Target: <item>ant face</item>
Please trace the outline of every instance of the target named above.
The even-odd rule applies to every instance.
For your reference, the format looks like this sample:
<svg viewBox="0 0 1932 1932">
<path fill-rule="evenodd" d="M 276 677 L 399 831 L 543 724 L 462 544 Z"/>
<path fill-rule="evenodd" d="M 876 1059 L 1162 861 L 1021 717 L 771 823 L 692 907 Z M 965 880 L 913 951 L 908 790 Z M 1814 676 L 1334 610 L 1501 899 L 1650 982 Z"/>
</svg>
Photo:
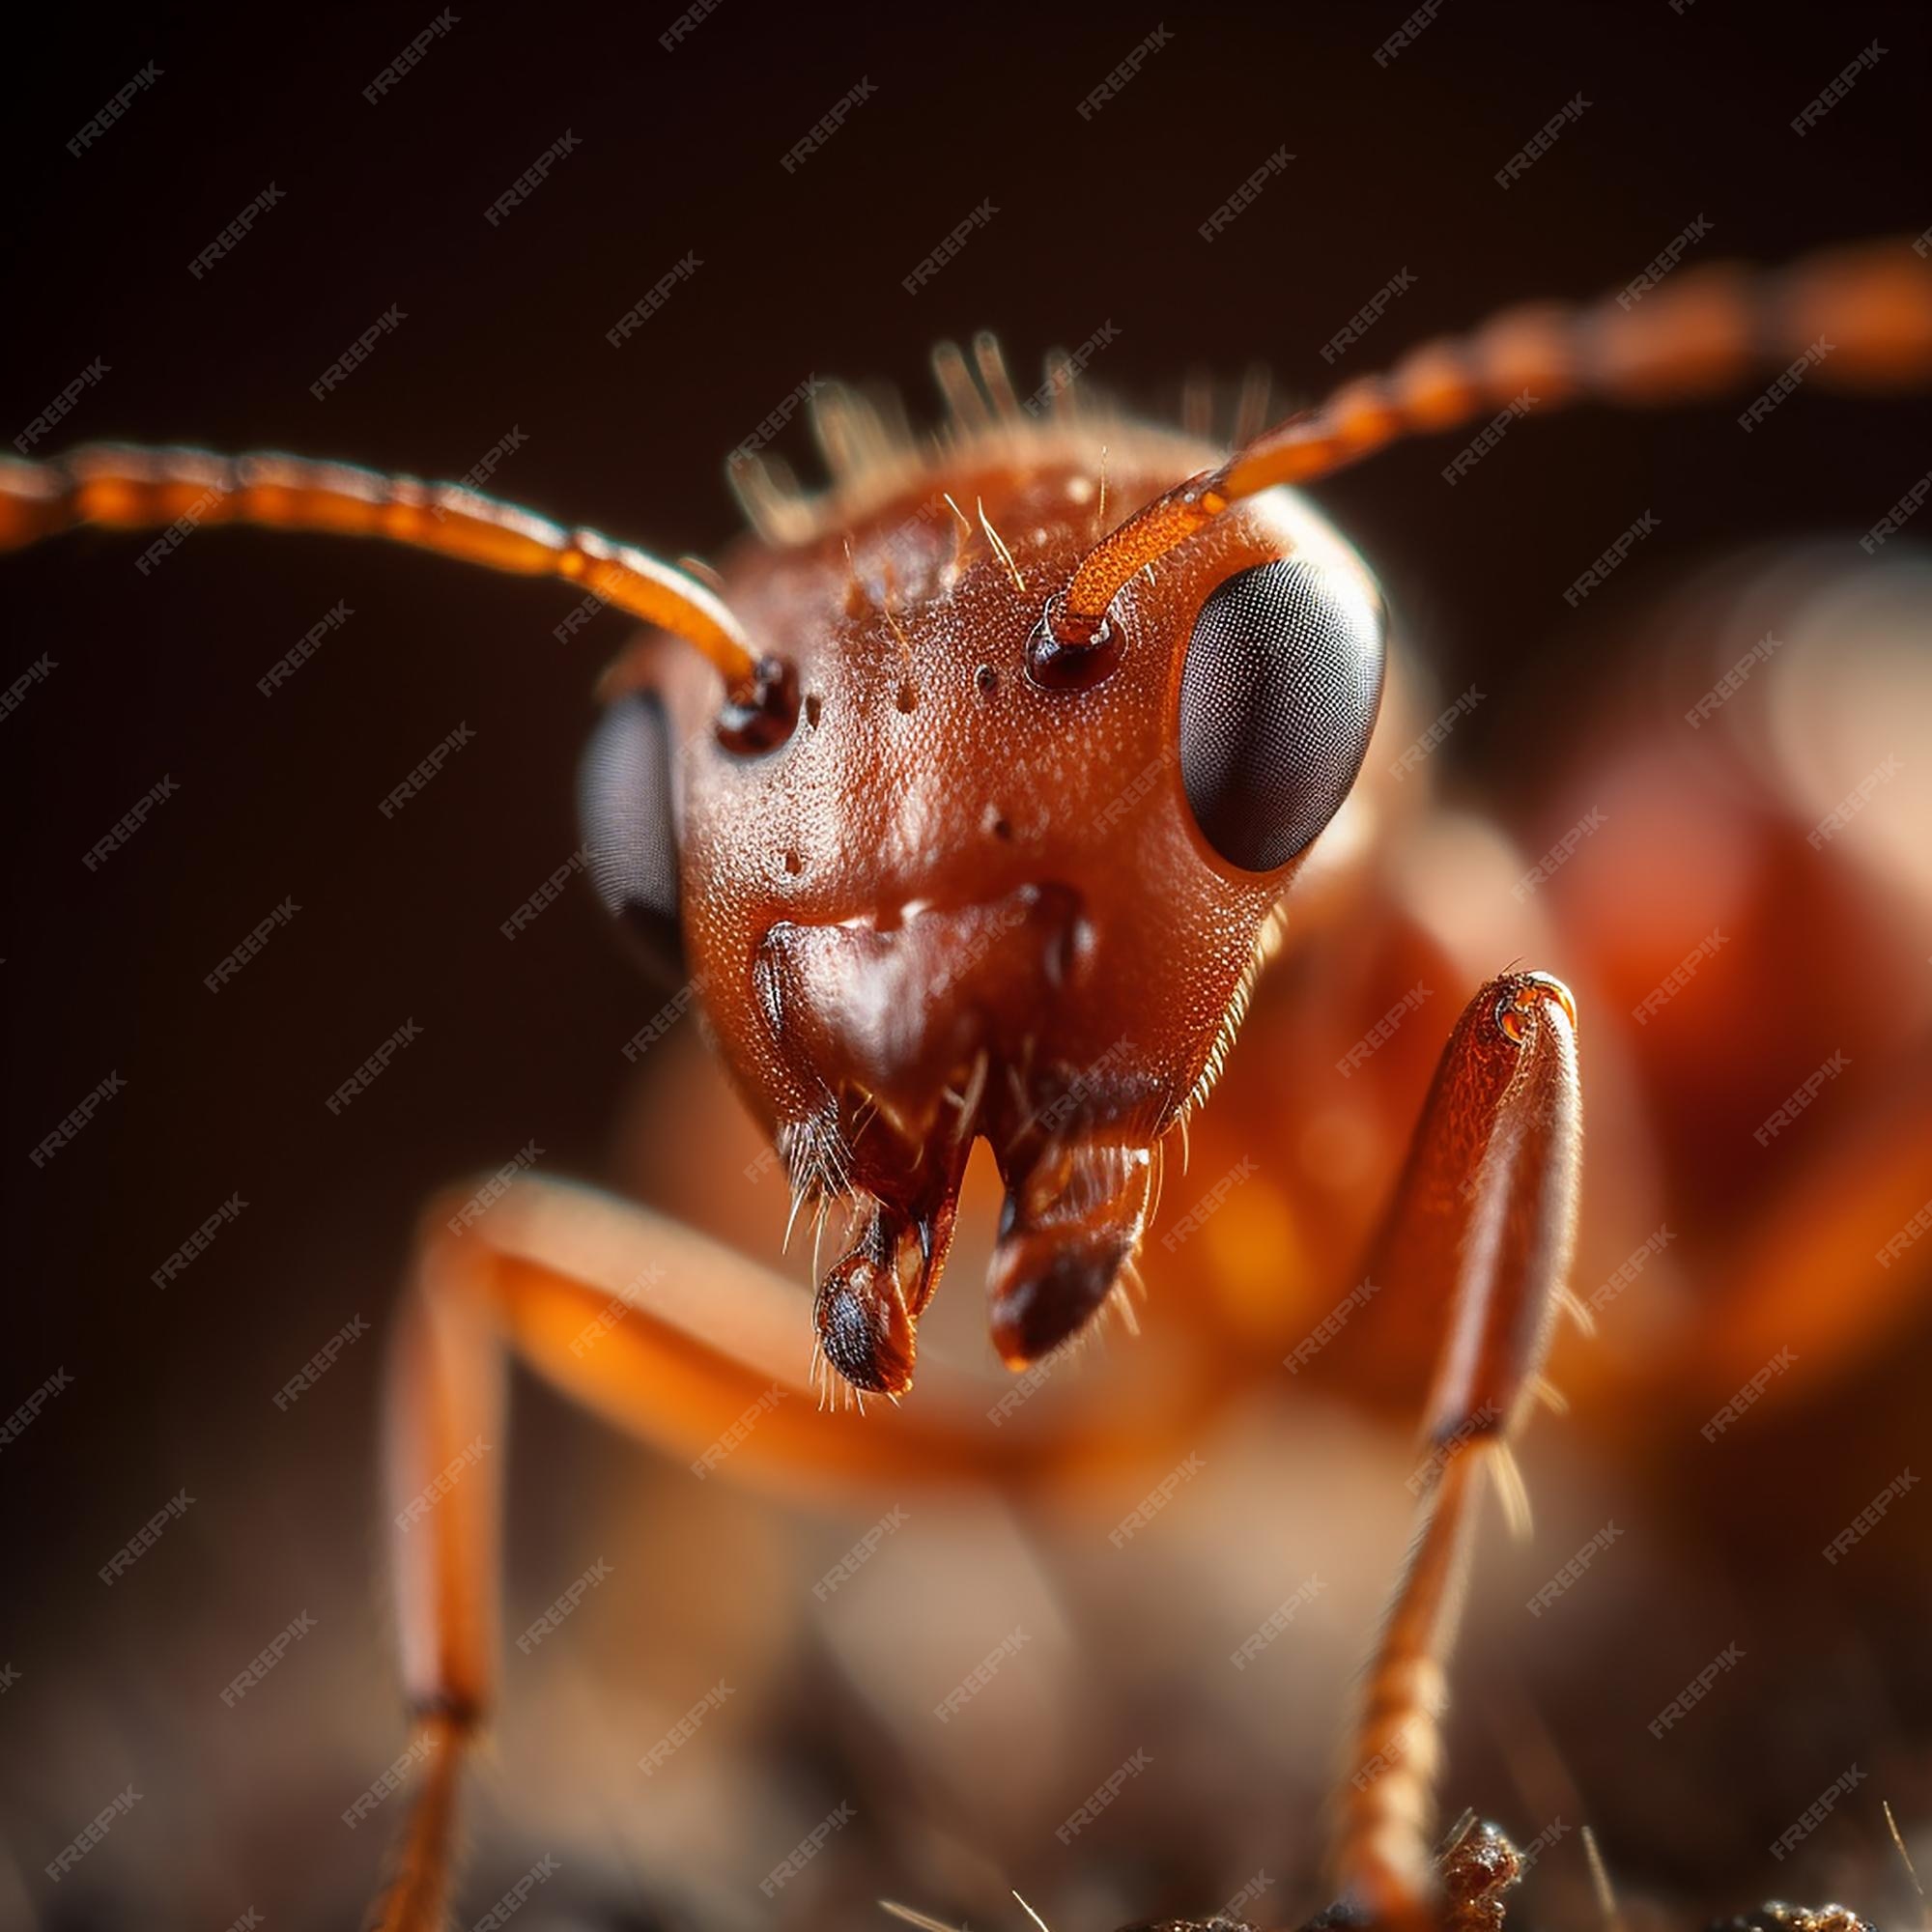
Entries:
<svg viewBox="0 0 1932 1932">
<path fill-rule="evenodd" d="M 1151 499 L 1200 454 L 1170 437 L 1116 427 L 1102 506 L 1102 448 L 1061 441 L 952 466 L 950 498 L 929 478 L 818 536 L 782 549 L 751 543 L 726 566 L 724 598 L 753 638 L 796 673 L 797 722 L 776 748 L 749 756 L 719 740 L 717 683 L 692 653 L 668 641 L 624 674 L 586 760 L 583 798 L 592 867 L 607 900 L 666 957 L 679 944 L 728 1065 L 787 1156 L 799 1199 L 855 1209 L 852 1242 L 820 1284 L 814 1319 L 826 1359 L 858 1389 L 896 1394 L 911 1384 L 915 1324 L 940 1275 L 971 1143 L 988 1140 L 1009 1191 L 989 1287 L 994 1345 L 1011 1366 L 1032 1362 L 1084 1326 L 1132 1260 L 1148 1215 L 1156 1146 L 1217 1073 L 1268 938 L 1279 893 L 1355 779 L 1376 715 L 1382 669 L 1381 605 L 1353 553 L 1286 491 L 1262 495 L 1133 579 L 1112 607 L 1107 645 L 1058 678 L 1029 660 L 1043 610 L 1122 508 Z"/>
</svg>

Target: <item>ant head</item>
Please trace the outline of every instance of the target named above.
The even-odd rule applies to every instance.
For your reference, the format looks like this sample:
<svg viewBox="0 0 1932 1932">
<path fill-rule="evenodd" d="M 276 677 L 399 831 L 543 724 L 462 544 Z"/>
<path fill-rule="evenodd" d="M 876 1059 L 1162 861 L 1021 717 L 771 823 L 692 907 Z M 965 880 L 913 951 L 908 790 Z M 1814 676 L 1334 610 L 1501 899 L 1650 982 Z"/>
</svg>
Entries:
<svg viewBox="0 0 1932 1932">
<path fill-rule="evenodd" d="M 695 983 L 734 1077 L 772 1129 L 801 1201 L 852 1209 L 850 1243 L 819 1285 L 814 1321 L 826 1359 L 857 1389 L 896 1394 L 911 1383 L 915 1323 L 938 1281 L 971 1143 L 988 1140 L 1009 1191 L 989 1287 L 993 1341 L 1010 1366 L 1028 1364 L 1082 1329 L 1131 1264 L 1148 1215 L 1159 1144 L 1217 1074 L 1269 938 L 1281 892 L 1355 781 L 1377 712 L 1382 674 L 1381 604 L 1354 555 L 1307 506 L 1282 489 L 1256 495 L 1129 578 L 1088 649 L 1060 645 L 1047 612 L 1116 523 L 1199 465 L 1192 444 L 1116 422 L 1104 432 L 1017 428 L 984 435 L 944 462 L 787 543 L 749 542 L 724 569 L 724 601 L 771 661 L 789 719 L 749 742 L 701 659 L 649 639 L 614 671 L 582 786 L 591 867 L 608 902 Z"/>
</svg>

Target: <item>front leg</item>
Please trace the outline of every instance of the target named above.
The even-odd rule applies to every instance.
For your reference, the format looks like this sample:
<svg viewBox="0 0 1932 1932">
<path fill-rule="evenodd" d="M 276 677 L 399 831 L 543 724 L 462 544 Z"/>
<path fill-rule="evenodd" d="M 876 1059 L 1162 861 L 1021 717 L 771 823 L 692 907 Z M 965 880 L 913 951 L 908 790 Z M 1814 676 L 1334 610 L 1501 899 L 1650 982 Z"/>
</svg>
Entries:
<svg viewBox="0 0 1932 1932">
<path fill-rule="evenodd" d="M 392 1875 L 375 1921 L 381 1932 L 441 1932 L 452 1884 L 459 1773 L 496 1701 L 499 1547 L 507 1359 L 512 1350 L 577 1401 L 688 1463 L 699 1479 L 722 1468 L 822 1490 L 827 1479 L 982 1474 L 1018 1450 L 985 1426 L 985 1400 L 935 1372 L 923 1380 L 918 1407 L 858 1419 L 822 1409 L 810 1386 L 809 1301 L 797 1286 L 669 1218 L 582 1187 L 527 1176 L 483 1211 L 454 1188 L 425 1211 L 400 1314 L 385 1392 L 386 1488 L 415 1795 Z"/>
<path fill-rule="evenodd" d="M 1441 1755 L 1440 1724 L 1477 1505 L 1491 1479 L 1520 1508 L 1521 1492 L 1509 1445 L 1538 1395 L 1553 1318 L 1568 1296 L 1566 1283 L 1575 1238 L 1581 1112 L 1572 996 L 1548 975 L 1513 973 L 1488 982 L 1464 1010 L 1444 1051 L 1371 1274 L 1440 1300 L 1450 1319 L 1425 1417 L 1416 1533 L 1370 1666 L 1339 1793 L 1333 1864 L 1341 1889 L 1378 1920 L 1406 1926 L 1427 1923 L 1432 1800 Z"/>
<path fill-rule="evenodd" d="M 1083 1426 L 1093 1404 L 1040 1404 L 1013 1415 L 983 1381 L 941 1359 L 924 1364 L 916 1400 L 870 1405 L 863 1421 L 813 1389 L 810 1299 L 805 1289 L 669 1217 L 585 1187 L 526 1175 L 485 1209 L 456 1187 L 425 1210 L 403 1299 L 385 1391 L 386 1489 L 416 1792 L 394 1872 L 376 1921 L 381 1932 L 440 1932 L 453 1880 L 456 1794 L 462 1767 L 496 1701 L 506 1366 L 512 1351 L 575 1401 L 692 1467 L 695 1479 L 746 1479 L 821 1501 L 858 1485 L 980 1481 L 1022 1489 L 1102 1467 L 1166 1469 L 1183 1445 L 1197 1441 L 1221 1393 L 1209 1373 L 1173 1377 L 1163 1397 L 1095 1434 Z"/>
</svg>

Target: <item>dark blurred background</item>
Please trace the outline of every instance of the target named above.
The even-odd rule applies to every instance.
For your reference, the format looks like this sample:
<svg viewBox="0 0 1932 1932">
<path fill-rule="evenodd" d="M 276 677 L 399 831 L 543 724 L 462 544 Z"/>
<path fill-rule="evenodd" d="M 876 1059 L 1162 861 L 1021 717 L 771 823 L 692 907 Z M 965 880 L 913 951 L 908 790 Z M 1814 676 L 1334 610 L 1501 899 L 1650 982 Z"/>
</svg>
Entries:
<svg viewBox="0 0 1932 1932">
<path fill-rule="evenodd" d="M 739 529 L 722 460 L 810 375 L 892 379 L 927 414 L 931 342 L 996 327 L 1026 387 L 1043 351 L 1116 326 L 1092 378 L 1149 410 L 1173 411 L 1183 376 L 1266 363 L 1290 398 L 1328 384 L 1320 346 L 1400 269 L 1416 279 L 1345 368 L 1352 375 L 1512 300 L 1620 287 L 1699 213 L 1715 225 L 1700 253 L 1779 260 L 1821 242 L 1926 226 L 1928 20 L 1918 7 L 1445 6 L 1410 46 L 1378 65 L 1406 5 L 1170 10 L 877 8 L 858 15 L 725 1 L 667 51 L 676 0 L 646 9 L 467 6 L 374 105 L 362 92 L 431 19 L 422 8 L 203 9 L 145 18 L 41 9 L 6 84 L 10 326 L 0 429 L 10 440 L 97 357 L 107 370 L 34 454 L 105 438 L 293 450 L 453 478 L 521 430 L 491 489 L 674 554 L 718 553 Z M 180 1705 L 166 1737 L 231 1721 L 214 1693 L 324 1575 L 358 1619 L 314 1639 L 354 1706 L 342 1756 L 385 1734 L 372 1447 L 380 1338 L 414 1207 L 434 1184 L 540 1144 L 547 1169 L 605 1176 L 630 1034 L 657 1009 L 580 892 L 507 944 L 498 925 L 576 847 L 571 779 L 596 672 L 623 636 L 610 616 L 559 643 L 570 593 L 367 547 L 226 531 L 198 534 L 144 577 L 138 541 L 88 531 L 5 562 L 0 688 L 46 653 L 57 666 L 0 724 L 11 867 L 4 919 L 6 1329 L 0 1412 L 63 1369 L 73 1380 L 0 1455 L 0 1767 L 1 1922 L 82 1925 L 156 1865 L 136 1833 L 187 1837 L 204 1879 L 246 1822 L 246 1785 L 204 1789 L 171 1826 L 148 1810 L 56 1892 L 40 1868 L 128 1777 L 125 1758 L 97 1742 L 132 1712 Z M 1320 493 L 1378 569 L 1449 686 L 1534 668 L 1546 699 L 1605 676 L 1560 592 L 1640 503 L 1656 507 L 1667 536 L 1639 565 L 1807 529 L 1866 529 L 1932 461 L 1932 408 L 1804 395 L 1779 415 L 1775 465 L 1733 430 L 1730 409 L 1558 417 L 1512 440 L 1480 489 L 1444 491 L 1437 445 L 1406 446 Z M 1452 753 L 1472 785 L 1505 800 L 1546 761 L 1535 715 L 1506 700 L 1476 714 Z M 566 1432 L 549 1465 L 512 1487 L 567 1578 L 579 1552 L 547 1504 L 590 1450 Z M 376 1328 L 287 1416 L 270 1395 L 355 1314 Z M 111 1592 L 96 1569 L 183 1486 L 197 1504 Z M 423 1037 L 339 1120 L 324 1099 L 408 1018 Z M 311 1736 L 246 1711 L 276 1794 L 301 1785 Z M 1492 174 L 1578 90 L 1590 109 L 1507 193 Z M 393 820 L 377 803 L 459 724 L 475 739 Z M 1211 246 L 1196 228 L 1273 150 L 1295 158 Z M 269 699 L 255 681 L 339 600 L 355 614 Z M 301 910 L 216 997 L 202 979 L 283 899 Z M 112 1070 L 127 1087 L 43 1168 L 28 1152 Z M 1886 53 L 1804 139 L 1787 122 L 1873 40 Z M 150 1275 L 223 1200 L 248 1207 L 165 1291 Z M 986 199 L 999 213 L 913 298 L 900 278 Z M 324 402 L 308 385 L 392 304 L 406 318 Z M 81 857 L 164 774 L 180 788 L 97 870 Z M 702 264 L 618 351 L 604 332 L 688 253 Z M 1172 39 L 1091 119 L 1075 107 L 1163 18 Z M 875 91 L 795 173 L 779 157 L 863 77 Z M 282 198 L 198 280 L 189 261 L 271 183 Z M 567 132 L 579 145 L 495 227 L 483 211 Z M 159 73 L 78 157 L 66 144 L 148 62 Z M 209 1634 L 204 1681 L 184 1681 L 182 1629 Z M 156 1793 L 195 1769 L 166 1752 L 141 1769 Z M 811 470 L 802 419 L 775 446 Z M 308 1805 L 326 1817 L 346 1796 L 320 1778 Z M 173 1923 L 161 1879 L 142 1922 Z"/>
</svg>

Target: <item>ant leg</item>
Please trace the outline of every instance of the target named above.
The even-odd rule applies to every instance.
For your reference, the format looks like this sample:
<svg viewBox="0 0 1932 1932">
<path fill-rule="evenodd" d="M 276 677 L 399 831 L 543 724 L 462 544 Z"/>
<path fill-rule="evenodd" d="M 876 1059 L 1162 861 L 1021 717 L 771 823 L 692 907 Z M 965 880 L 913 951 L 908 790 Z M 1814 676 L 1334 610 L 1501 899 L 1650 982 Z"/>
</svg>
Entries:
<svg viewBox="0 0 1932 1932">
<path fill-rule="evenodd" d="M 1441 1298 L 1451 1315 L 1425 1417 L 1426 1458 L 1410 1483 L 1421 1494 L 1415 1537 L 1368 1671 L 1339 1798 L 1333 1860 L 1341 1888 L 1378 1920 L 1405 1925 L 1425 1923 L 1430 1878 L 1430 1811 L 1441 1751 L 1440 1723 L 1477 1504 L 1492 1478 L 1508 1498 L 1520 1494 L 1508 1445 L 1541 1388 L 1540 1373 L 1574 1249 L 1580 1122 L 1574 1001 L 1560 982 L 1544 974 L 1512 973 L 1488 982 L 1462 1014 L 1438 1066 L 1371 1274 Z"/>
<path fill-rule="evenodd" d="M 810 1292 L 670 1218 L 582 1186 L 526 1176 L 485 1209 L 454 1188 L 425 1211 L 394 1340 L 385 1399 L 385 1461 L 405 1691 L 413 1721 L 409 1760 L 421 1767 L 397 1865 L 375 1924 L 381 1932 L 440 1932 L 452 1880 L 455 1798 L 463 1763 L 495 1700 L 505 1371 L 511 1350 L 578 1403 L 687 1462 L 700 1481 L 724 1469 L 824 1502 L 828 1478 L 852 1482 L 980 1478 L 1018 1484 L 1047 1480 L 1080 1450 L 1056 1419 L 1029 1414 L 993 1428 L 984 1385 L 940 1360 L 926 1364 L 915 1403 L 875 1405 L 863 1420 L 818 1403 L 812 1389 Z M 1170 1417 L 1149 1418 L 1158 1455 L 1169 1432 L 1196 1430 L 1212 1390 L 1204 1385 Z"/>
</svg>

